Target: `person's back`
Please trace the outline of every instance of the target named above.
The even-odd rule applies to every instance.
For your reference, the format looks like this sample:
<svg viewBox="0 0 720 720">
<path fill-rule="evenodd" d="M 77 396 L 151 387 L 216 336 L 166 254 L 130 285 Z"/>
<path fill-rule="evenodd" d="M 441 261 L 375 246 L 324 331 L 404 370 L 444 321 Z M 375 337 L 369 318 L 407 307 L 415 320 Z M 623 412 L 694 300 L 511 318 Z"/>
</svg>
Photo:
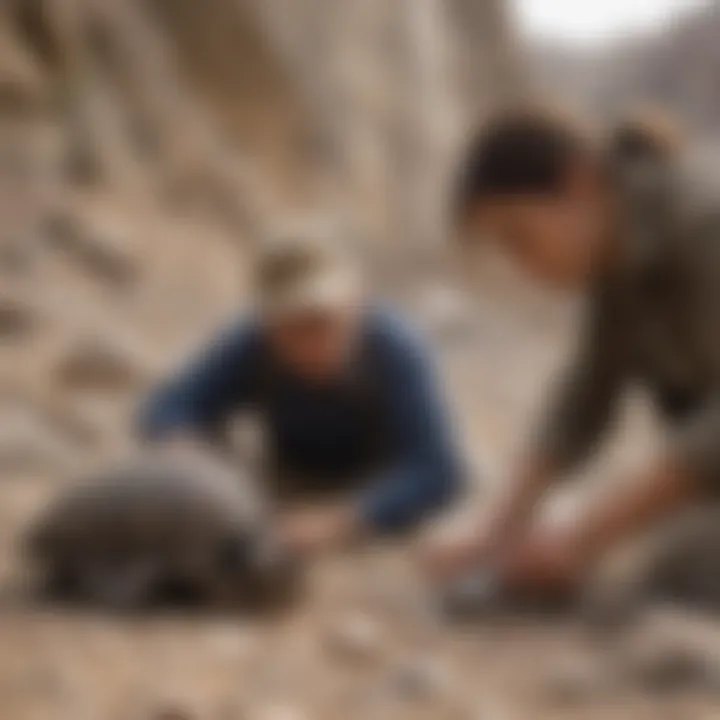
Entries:
<svg viewBox="0 0 720 720">
<path fill-rule="evenodd" d="M 615 157 L 612 170 L 615 216 L 615 244 L 622 249 L 622 257 L 601 274 L 593 289 L 584 329 L 585 338 L 575 374 L 569 375 L 564 396 L 569 404 L 564 421 L 559 417 L 549 423 L 556 431 L 578 439 L 569 441 L 577 450 L 565 450 L 574 456 L 607 412 L 627 385 L 637 383 L 649 391 L 665 420 L 685 434 L 682 426 L 711 406 L 720 391 L 720 257 L 720 197 L 701 183 L 693 166 L 662 156 L 639 158 Z M 548 437 L 546 442 L 567 444 L 568 440 L 553 441 Z"/>
<path fill-rule="evenodd" d="M 623 336 L 629 377 L 645 383 L 653 393 L 662 412 L 671 419 L 680 420 L 699 409 L 708 396 L 720 389 L 720 356 L 716 328 L 720 326 L 720 195 L 703 183 L 695 167 L 678 159 L 662 157 L 643 161 L 621 160 L 615 186 L 624 208 L 618 222 L 627 259 L 608 278 L 623 310 L 614 320 Z"/>
</svg>

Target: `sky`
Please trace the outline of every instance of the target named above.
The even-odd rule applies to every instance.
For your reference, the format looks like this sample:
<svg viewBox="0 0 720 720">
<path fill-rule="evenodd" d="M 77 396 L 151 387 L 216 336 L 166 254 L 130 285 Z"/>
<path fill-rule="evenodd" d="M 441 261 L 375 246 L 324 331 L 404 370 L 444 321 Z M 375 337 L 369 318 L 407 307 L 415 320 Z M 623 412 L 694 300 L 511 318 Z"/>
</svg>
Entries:
<svg viewBox="0 0 720 720">
<path fill-rule="evenodd" d="M 693 7 L 708 4 L 711 0 L 513 0 L 521 25 L 525 32 L 545 38 L 576 42 L 598 42 L 630 32 L 649 29 L 672 22 L 673 17 Z"/>
</svg>

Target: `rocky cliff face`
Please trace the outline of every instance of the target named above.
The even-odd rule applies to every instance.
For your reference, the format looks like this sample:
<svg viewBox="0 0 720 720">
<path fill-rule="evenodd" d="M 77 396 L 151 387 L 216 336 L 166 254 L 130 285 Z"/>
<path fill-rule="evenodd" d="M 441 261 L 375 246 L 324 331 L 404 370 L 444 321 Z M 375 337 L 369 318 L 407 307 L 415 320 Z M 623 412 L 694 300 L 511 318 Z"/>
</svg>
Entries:
<svg viewBox="0 0 720 720">
<path fill-rule="evenodd" d="M 559 48 L 555 45 L 535 49 L 532 67 L 538 81 L 553 91 L 568 95 L 601 115 L 620 112 L 629 105 L 648 104 L 665 108 L 701 137 L 717 138 L 720 107 L 716 80 L 720 63 L 720 47 L 717 41 L 720 30 L 720 7 L 715 1 L 698 8 L 682 11 L 658 30 L 625 37 L 589 50 L 578 47 Z"/>
<path fill-rule="evenodd" d="M 432 0 L 204 0 L 7 0 L 0 8 L 0 203 L 3 221 L 0 236 L 0 467 L 9 474 L 51 470 L 122 447 L 128 439 L 129 416 L 142 390 L 235 309 L 242 296 L 245 251 L 276 223 L 310 207 L 330 212 L 362 242 L 368 256 L 398 270 L 426 250 L 433 253 L 442 234 L 444 182 L 466 122 L 518 81 L 512 46 L 500 3 Z"/>
</svg>

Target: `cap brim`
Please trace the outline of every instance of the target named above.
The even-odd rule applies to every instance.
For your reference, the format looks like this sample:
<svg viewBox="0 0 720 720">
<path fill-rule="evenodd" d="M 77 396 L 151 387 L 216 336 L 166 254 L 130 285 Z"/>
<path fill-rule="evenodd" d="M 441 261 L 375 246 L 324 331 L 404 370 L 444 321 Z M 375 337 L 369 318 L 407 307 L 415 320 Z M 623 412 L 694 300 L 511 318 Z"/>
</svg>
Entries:
<svg viewBox="0 0 720 720">
<path fill-rule="evenodd" d="M 360 295 L 360 284 L 355 274 L 334 272 L 319 274 L 314 277 L 305 279 L 272 298 L 261 299 L 261 309 L 264 315 L 274 318 L 295 316 L 312 313 L 336 313 L 344 311 L 358 302 Z"/>
</svg>

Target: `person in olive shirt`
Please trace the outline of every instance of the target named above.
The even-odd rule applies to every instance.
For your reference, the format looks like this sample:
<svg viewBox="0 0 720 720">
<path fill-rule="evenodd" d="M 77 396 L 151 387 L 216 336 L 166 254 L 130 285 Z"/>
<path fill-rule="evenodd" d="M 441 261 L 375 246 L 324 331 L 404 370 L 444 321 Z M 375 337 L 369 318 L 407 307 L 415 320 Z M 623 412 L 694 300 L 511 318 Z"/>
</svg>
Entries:
<svg viewBox="0 0 720 720">
<path fill-rule="evenodd" d="M 483 236 L 501 245 L 526 271 L 549 285 L 583 290 L 590 297 L 577 353 L 561 380 L 544 418 L 492 520 L 461 541 L 431 548 L 426 560 L 437 578 L 448 582 L 489 567 L 505 587 L 560 596 L 577 589 L 599 560 L 619 543 L 720 492 L 720 205 L 681 159 L 680 147 L 672 133 L 658 118 L 635 119 L 618 125 L 606 139 L 597 141 L 568 119 L 536 107 L 501 112 L 484 127 L 472 145 L 458 183 L 457 210 L 464 239 Z M 536 506 L 557 480 L 591 456 L 613 422 L 624 389 L 637 382 L 650 390 L 669 433 L 661 454 L 637 477 L 632 477 L 604 501 L 587 508 L 559 527 L 547 528 L 537 522 Z"/>
</svg>

